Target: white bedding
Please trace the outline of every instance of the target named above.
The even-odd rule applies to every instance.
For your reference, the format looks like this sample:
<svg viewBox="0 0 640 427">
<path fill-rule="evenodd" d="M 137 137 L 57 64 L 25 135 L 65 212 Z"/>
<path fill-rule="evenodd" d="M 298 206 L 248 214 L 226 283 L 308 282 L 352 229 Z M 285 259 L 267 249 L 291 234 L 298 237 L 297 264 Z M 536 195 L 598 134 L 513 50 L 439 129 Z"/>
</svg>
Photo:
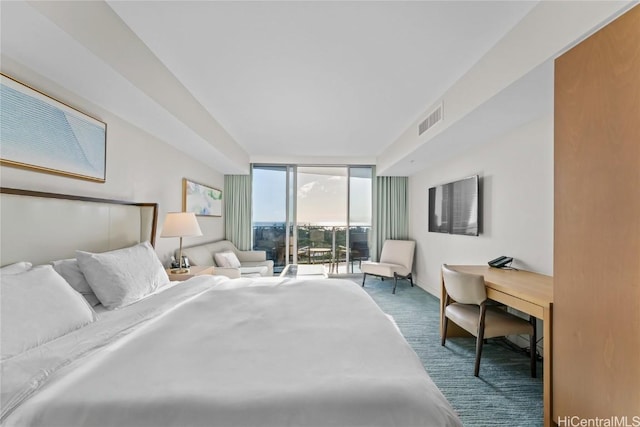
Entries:
<svg viewBox="0 0 640 427">
<path fill-rule="evenodd" d="M 237 279 L 232 280 L 219 276 L 198 276 L 120 310 L 100 314 L 99 320 L 79 330 L 2 363 L 2 421 L 5 426 L 368 426 L 462 426 L 448 403 L 428 376 L 416 354 L 381 310 L 359 286 L 348 280 Z"/>
</svg>

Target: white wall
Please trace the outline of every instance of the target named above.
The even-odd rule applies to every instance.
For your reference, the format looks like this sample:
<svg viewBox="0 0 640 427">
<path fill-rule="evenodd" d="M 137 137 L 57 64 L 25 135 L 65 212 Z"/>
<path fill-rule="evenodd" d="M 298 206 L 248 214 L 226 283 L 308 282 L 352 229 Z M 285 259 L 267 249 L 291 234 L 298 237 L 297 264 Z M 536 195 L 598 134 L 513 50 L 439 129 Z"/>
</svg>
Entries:
<svg viewBox="0 0 640 427">
<path fill-rule="evenodd" d="M 188 178 L 223 190 L 224 176 L 127 122 L 121 118 L 68 91 L 22 65 L 3 56 L 2 72 L 107 123 L 107 180 L 103 184 L 4 166 L 0 167 L 0 184 L 5 187 L 114 199 L 137 202 L 154 202 L 159 204 L 158 233 L 156 240 L 156 251 L 165 264 L 179 244 L 178 238 L 159 238 L 165 214 L 170 211 L 182 211 L 182 178 Z M 224 236 L 224 223 L 222 217 L 198 217 L 204 236 L 184 239 L 184 246 L 206 241 L 221 240 Z"/>
<path fill-rule="evenodd" d="M 484 264 L 489 260 L 505 254 L 514 257 L 514 267 L 551 275 L 553 271 L 553 118 L 551 114 L 531 122 L 480 147 L 409 177 L 410 223 L 410 236 L 417 241 L 416 250 L 415 281 L 424 289 L 439 297 L 440 281 L 440 267 L 443 263 L 456 264 Z M 481 213 L 481 232 L 478 237 L 428 233 L 428 188 L 476 174 L 480 175 Z"/>
<path fill-rule="evenodd" d="M 541 65 L 557 56 L 637 3 L 629 0 L 613 1 L 606 0 L 585 2 L 559 1 L 541 1 L 506 35 L 474 65 L 471 69 L 443 94 L 442 98 L 429 105 L 399 137 L 396 141 L 377 157 L 377 170 L 379 174 L 390 175 L 410 175 L 415 170 L 411 161 L 415 159 L 415 152 L 489 100 L 494 97 Z M 444 121 L 422 135 L 417 134 L 418 125 L 440 102 L 444 102 Z"/>
</svg>

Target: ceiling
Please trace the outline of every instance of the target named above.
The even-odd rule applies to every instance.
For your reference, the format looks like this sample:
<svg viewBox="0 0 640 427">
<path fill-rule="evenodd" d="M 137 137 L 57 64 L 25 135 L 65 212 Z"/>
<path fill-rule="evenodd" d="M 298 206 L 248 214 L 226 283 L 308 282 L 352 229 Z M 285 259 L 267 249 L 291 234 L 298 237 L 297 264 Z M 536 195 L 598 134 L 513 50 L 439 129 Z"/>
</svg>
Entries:
<svg viewBox="0 0 640 427">
<path fill-rule="evenodd" d="M 295 158 L 299 163 L 372 163 L 386 149 L 537 4 L 533 1 L 286 1 L 121 1 L 64 3 L 60 2 L 2 2 L 2 54 L 40 73 L 66 89 L 80 95 L 225 173 L 237 173 L 251 163 Z M 547 69 L 540 70 L 546 77 L 535 78 L 527 89 L 537 93 L 538 84 L 550 88 Z M 425 167 L 419 152 L 414 155 L 415 167 Z"/>
</svg>

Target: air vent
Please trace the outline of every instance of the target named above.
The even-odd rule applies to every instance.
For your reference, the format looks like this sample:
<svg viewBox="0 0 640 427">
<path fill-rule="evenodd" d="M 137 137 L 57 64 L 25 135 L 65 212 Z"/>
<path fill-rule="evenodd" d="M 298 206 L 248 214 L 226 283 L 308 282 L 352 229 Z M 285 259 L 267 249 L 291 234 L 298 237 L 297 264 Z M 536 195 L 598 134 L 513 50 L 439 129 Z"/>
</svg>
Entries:
<svg viewBox="0 0 640 427">
<path fill-rule="evenodd" d="M 418 126 L 418 135 L 420 136 L 425 132 L 443 119 L 443 105 L 442 103 L 434 109 Z"/>
</svg>

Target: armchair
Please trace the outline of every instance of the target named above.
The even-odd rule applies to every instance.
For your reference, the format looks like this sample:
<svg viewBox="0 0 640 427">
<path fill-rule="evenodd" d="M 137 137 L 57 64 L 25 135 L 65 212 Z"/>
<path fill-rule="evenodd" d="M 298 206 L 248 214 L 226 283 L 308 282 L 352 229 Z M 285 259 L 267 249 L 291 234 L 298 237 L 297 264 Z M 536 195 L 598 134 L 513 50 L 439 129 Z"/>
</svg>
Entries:
<svg viewBox="0 0 640 427">
<path fill-rule="evenodd" d="M 363 281 L 362 286 L 364 287 L 367 274 L 381 277 L 383 281 L 385 277 L 394 278 L 394 285 L 392 293 L 395 294 L 398 278 L 408 279 L 413 288 L 412 274 L 412 270 L 415 247 L 415 241 L 403 240 L 386 240 L 383 245 L 379 262 L 365 261 L 361 262 L 361 270 L 363 273 Z"/>
</svg>

